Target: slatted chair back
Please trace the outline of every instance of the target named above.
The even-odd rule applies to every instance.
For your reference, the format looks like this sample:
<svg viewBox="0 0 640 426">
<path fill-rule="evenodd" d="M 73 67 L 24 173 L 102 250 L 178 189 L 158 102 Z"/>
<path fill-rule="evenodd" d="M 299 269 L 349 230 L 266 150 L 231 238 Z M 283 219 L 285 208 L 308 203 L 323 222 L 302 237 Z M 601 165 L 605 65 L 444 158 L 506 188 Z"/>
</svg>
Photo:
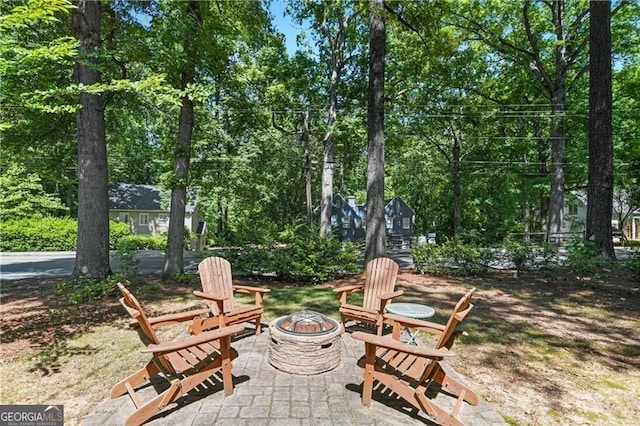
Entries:
<svg viewBox="0 0 640 426">
<path fill-rule="evenodd" d="M 366 266 L 366 274 L 363 297 L 363 307 L 367 309 L 378 310 L 380 305 L 379 295 L 382 294 L 393 292 L 396 282 L 399 266 L 396 262 L 389 258 L 383 257 L 379 257 L 369 261 Z"/>
<path fill-rule="evenodd" d="M 141 340 L 147 347 L 151 344 L 160 344 L 161 342 L 158 338 L 146 315 L 142 306 L 135 296 L 125 287 L 120 283 L 117 284 L 123 296 L 119 300 L 122 305 L 130 315 L 137 322 L 136 327 Z M 156 359 L 166 371 L 175 374 L 175 370 L 169 360 L 163 355 L 157 355 Z"/>
<path fill-rule="evenodd" d="M 462 321 L 474 306 L 471 302 L 472 297 L 476 291 L 476 288 L 472 288 L 459 300 L 452 312 L 448 320 L 444 330 L 439 339 L 435 347 L 436 349 L 445 348 L 450 349 L 455 339 L 456 333 L 455 335 L 457 324 Z"/>
<path fill-rule="evenodd" d="M 204 293 L 224 297 L 223 308 L 225 314 L 234 310 L 233 294 L 232 271 L 230 262 L 223 258 L 219 257 L 208 257 L 199 263 L 198 269 Z M 216 302 L 206 301 L 214 316 L 220 314 Z"/>
</svg>

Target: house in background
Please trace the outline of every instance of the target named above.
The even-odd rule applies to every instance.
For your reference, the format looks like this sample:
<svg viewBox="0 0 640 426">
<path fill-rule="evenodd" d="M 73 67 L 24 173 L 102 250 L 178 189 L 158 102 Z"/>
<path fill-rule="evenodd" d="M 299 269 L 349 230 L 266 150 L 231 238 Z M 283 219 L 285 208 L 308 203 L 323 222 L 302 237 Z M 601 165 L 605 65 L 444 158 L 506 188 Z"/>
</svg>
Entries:
<svg viewBox="0 0 640 426">
<path fill-rule="evenodd" d="M 561 233 L 558 237 L 562 240 L 566 241 L 574 238 L 584 238 L 586 230 L 587 206 L 587 195 L 585 191 L 576 190 L 565 193 Z M 640 239 L 640 210 L 637 210 L 630 214 L 628 218 L 621 224 L 618 216 L 614 213 L 611 223 L 615 243 L 621 242 L 622 234 L 628 240 L 635 240 Z M 550 242 L 558 242 L 556 239 Z"/>
<path fill-rule="evenodd" d="M 415 213 L 402 198 L 396 196 L 385 204 L 385 214 L 387 231 L 387 235 L 395 239 L 399 239 L 403 241 L 408 240 L 414 235 L 415 227 Z"/>
<path fill-rule="evenodd" d="M 365 239 L 366 219 L 366 204 L 357 205 L 353 196 L 344 197 L 340 194 L 336 194 L 333 199 L 332 220 L 332 227 L 338 230 L 340 237 L 342 241 L 358 241 Z M 395 246 L 408 246 L 415 232 L 415 212 L 408 206 L 406 202 L 399 197 L 395 197 L 385 204 L 385 214 L 387 237 L 390 242 Z"/>
<path fill-rule="evenodd" d="M 169 194 L 162 192 L 158 186 L 148 185 L 119 183 L 109 188 L 109 218 L 114 221 L 129 224 L 132 235 L 157 235 L 169 232 Z M 196 204 L 190 199 L 185 208 L 185 228 L 192 234 L 191 249 L 196 250 L 204 249 L 206 245 L 206 223 L 196 208 Z M 194 193 L 190 192 L 190 198 L 194 198 Z"/>
<path fill-rule="evenodd" d="M 341 241 L 356 241 L 365 238 L 365 232 L 364 228 L 365 224 L 360 212 L 356 212 L 355 197 L 349 197 L 345 198 L 339 194 L 333 196 L 332 209 L 332 216 L 331 218 L 332 228 L 336 229 L 339 234 Z"/>
</svg>

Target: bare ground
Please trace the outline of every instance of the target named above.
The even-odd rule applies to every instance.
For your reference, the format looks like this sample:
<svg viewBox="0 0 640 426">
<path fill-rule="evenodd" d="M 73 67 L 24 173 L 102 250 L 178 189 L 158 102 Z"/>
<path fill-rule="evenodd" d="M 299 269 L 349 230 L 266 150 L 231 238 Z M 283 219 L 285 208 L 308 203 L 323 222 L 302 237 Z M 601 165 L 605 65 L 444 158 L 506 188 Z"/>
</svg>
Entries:
<svg viewBox="0 0 640 426">
<path fill-rule="evenodd" d="M 450 309 L 469 287 L 476 287 L 475 308 L 462 325 L 467 333 L 452 347 L 458 355 L 450 362 L 479 394 L 511 423 L 528 425 L 573 424 L 640 425 L 640 284 L 632 281 L 625 270 L 602 270 L 597 278 L 577 279 L 568 273 L 556 272 L 552 278 L 540 272 L 527 272 L 515 280 L 510 271 L 496 272 L 484 277 L 441 277 L 404 272 L 399 275 L 398 286 L 406 291 L 403 300 L 429 304 L 437 310 L 433 321 L 444 322 Z M 10 365 L 14 361 L 59 346 L 68 338 L 123 319 L 122 309 L 115 298 L 91 305 L 68 306 L 61 297 L 53 294 L 54 285 L 63 279 L 29 279 L 2 283 L 0 306 L 0 364 Z M 163 285 L 155 292 L 142 295 L 143 302 L 190 294 L 194 283 Z M 47 364 L 35 365 L 45 374 L 55 374 L 57 368 L 49 356 Z M 250 284 L 270 287 L 287 286 L 283 283 L 251 281 Z M 357 279 L 330 282 L 323 286 L 334 287 Z M 187 308 L 183 305 L 173 307 L 177 310 Z"/>
</svg>

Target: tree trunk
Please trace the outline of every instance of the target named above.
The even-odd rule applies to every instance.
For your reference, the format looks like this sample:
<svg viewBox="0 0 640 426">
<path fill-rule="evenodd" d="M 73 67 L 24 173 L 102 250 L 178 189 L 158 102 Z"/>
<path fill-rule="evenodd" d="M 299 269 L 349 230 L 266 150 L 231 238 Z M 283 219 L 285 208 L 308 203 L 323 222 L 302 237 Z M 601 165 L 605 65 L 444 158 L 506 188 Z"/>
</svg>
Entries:
<svg viewBox="0 0 640 426">
<path fill-rule="evenodd" d="M 194 123 L 194 107 L 193 102 L 186 93 L 181 100 L 182 104 L 179 119 L 178 138 L 174 156 L 173 174 L 168 239 L 168 245 L 163 268 L 163 280 L 184 272 L 183 261 L 184 225 L 191 146 L 192 135 Z M 181 89 L 185 90 L 195 80 L 194 49 L 194 42 L 191 34 L 185 35 L 184 48 L 189 62 L 182 71 L 181 78 Z M 191 0 L 187 6 L 187 18 L 198 24 L 201 22 L 199 7 L 195 0 Z"/>
<path fill-rule="evenodd" d="M 368 159 L 367 182 L 367 203 L 365 253 L 365 262 L 378 257 L 386 256 L 386 227 L 384 207 L 384 166 L 385 162 L 384 151 L 384 105 L 385 37 L 385 25 L 382 0 L 373 0 L 371 5 L 370 22 L 369 92 L 368 109 Z"/>
<path fill-rule="evenodd" d="M 303 130 L 302 137 L 304 146 L 305 160 L 305 188 L 306 208 L 307 224 L 310 228 L 313 224 L 312 190 L 311 186 L 312 172 L 311 157 L 309 143 L 309 115 L 308 111 L 305 111 L 303 119 Z M 331 186 L 332 184 L 333 177 L 331 174 Z M 323 173 L 323 185 L 325 177 Z M 323 187 L 323 195 L 324 193 L 324 185 Z M 329 209 L 329 216 L 331 213 Z"/>
<path fill-rule="evenodd" d="M 452 129 L 452 136 L 453 142 L 451 172 L 452 170 L 453 198 L 453 228 L 454 236 L 459 236 L 461 232 L 462 213 L 461 164 L 461 145 L 459 137 L 455 133 L 455 129 Z"/>
<path fill-rule="evenodd" d="M 550 179 L 550 193 L 548 211 L 547 230 L 550 235 L 561 232 L 563 220 L 564 196 L 564 185 L 565 145 L 564 116 L 565 112 L 564 83 L 560 82 L 552 94 L 551 118 L 552 122 L 551 126 L 552 160 Z"/>
<path fill-rule="evenodd" d="M 97 279 L 104 279 L 110 274 L 109 253 L 108 179 L 104 114 L 101 95 L 83 92 L 79 96 L 80 108 L 77 113 L 78 165 L 78 232 L 76 257 L 73 276 L 85 275 Z M 98 60 L 95 54 L 100 45 L 100 1 L 79 0 L 74 2 L 73 27 L 74 33 L 80 44 L 79 59 L 75 66 L 75 77 L 78 84 L 90 85 L 101 82 L 101 75 L 96 66 Z"/>
<path fill-rule="evenodd" d="M 331 223 L 332 209 L 332 203 L 334 192 L 334 175 L 335 159 L 334 155 L 335 135 L 334 129 L 337 121 L 338 103 L 338 87 L 340 83 L 342 71 L 345 64 L 345 52 L 347 36 L 347 23 L 343 14 L 344 10 L 338 7 L 338 28 L 336 33 L 332 35 L 327 25 L 323 25 L 322 33 L 330 44 L 331 52 L 331 74 L 328 91 L 329 103 L 327 118 L 327 132 L 324 138 L 322 185 L 320 209 L 320 235 L 324 237 L 331 235 L 332 229 Z"/>
<path fill-rule="evenodd" d="M 590 3 L 590 35 L 589 42 L 590 46 L 589 127 L 589 153 L 586 238 L 594 239 L 601 256 L 606 259 L 615 259 L 612 238 L 612 229 L 611 222 L 613 210 L 613 156 L 612 133 L 612 86 L 610 9 L 611 5 L 609 1 L 592 1 Z"/>
<path fill-rule="evenodd" d="M 173 168 L 174 180 L 171 192 L 170 217 L 168 235 L 168 245 L 163 270 L 163 278 L 167 278 L 184 272 L 183 263 L 184 225 L 187 190 L 187 186 L 192 134 L 194 122 L 194 111 L 193 102 L 185 95 L 182 100 L 176 150 L 174 154 L 174 164 Z M 193 81 L 193 70 L 182 72 L 183 88 L 186 88 L 188 83 Z"/>
<path fill-rule="evenodd" d="M 330 86 L 330 102 L 327 120 L 328 130 L 324 140 L 323 165 L 321 202 L 320 235 L 324 237 L 331 235 L 331 221 L 333 190 L 334 168 L 335 161 L 334 154 L 334 125 L 336 121 L 337 113 L 337 95 L 335 85 L 337 82 L 337 76 L 338 72 L 334 68 Z"/>
</svg>

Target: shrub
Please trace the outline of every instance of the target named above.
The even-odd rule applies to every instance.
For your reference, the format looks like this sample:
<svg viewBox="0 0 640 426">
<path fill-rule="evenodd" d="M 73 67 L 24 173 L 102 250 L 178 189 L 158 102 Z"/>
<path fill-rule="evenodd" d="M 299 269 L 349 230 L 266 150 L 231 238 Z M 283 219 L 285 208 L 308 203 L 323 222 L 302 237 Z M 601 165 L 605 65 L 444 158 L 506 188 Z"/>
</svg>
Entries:
<svg viewBox="0 0 640 426">
<path fill-rule="evenodd" d="M 125 248 L 129 250 L 167 250 L 167 235 L 161 235 L 150 236 L 140 235 L 127 235 L 121 239 L 116 248 L 117 249 Z"/>
<path fill-rule="evenodd" d="M 358 261 L 360 254 L 353 244 L 348 243 L 343 244 L 333 236 L 319 237 L 319 229 L 302 224 L 287 228 L 280 236 L 285 248 L 274 252 L 278 257 L 274 261 L 279 275 L 283 280 L 307 283 L 316 283 L 330 280 L 355 273 L 359 271 Z"/>
<path fill-rule="evenodd" d="M 412 249 L 413 258 L 416 270 L 438 274 L 473 275 L 481 275 L 487 272 L 489 262 L 495 257 L 492 250 L 481 247 L 473 243 L 466 243 L 459 239 L 453 239 L 446 240 L 439 244 L 429 244 L 416 247 Z"/>
<path fill-rule="evenodd" d="M 261 245 L 253 245 L 240 248 L 232 248 L 220 251 L 218 255 L 227 259 L 232 263 L 234 275 L 275 275 L 276 279 L 302 283 L 316 283 L 330 280 L 355 273 L 362 272 L 358 262 L 360 253 L 353 244 L 343 244 L 333 237 L 320 237 L 318 228 L 309 228 L 305 223 L 288 228 L 280 234 L 280 242 Z"/>
<path fill-rule="evenodd" d="M 0 250 L 5 252 L 28 251 L 70 251 L 75 250 L 77 239 L 77 222 L 69 218 L 43 217 L 36 217 L 24 219 L 16 219 L 0 222 Z"/>
<path fill-rule="evenodd" d="M 129 225 L 126 223 L 111 221 L 109 225 L 110 231 L 110 250 L 117 250 L 118 246 L 121 244 L 121 240 L 129 236 L 131 232 Z"/>
<path fill-rule="evenodd" d="M 632 275 L 632 279 L 635 281 L 640 281 L 640 249 L 636 249 L 628 251 L 629 257 L 626 263 L 627 268 L 631 271 Z"/>
<path fill-rule="evenodd" d="M 72 251 L 76 249 L 77 239 L 77 220 L 66 217 L 34 217 L 25 219 L 15 219 L 0 222 L 0 251 L 8 252 L 29 251 Z M 109 228 L 110 235 L 109 242 L 111 250 L 118 250 L 125 246 L 138 250 L 166 250 L 166 236 L 142 236 L 130 235 L 130 230 L 127 224 L 111 221 Z"/>
<path fill-rule="evenodd" d="M 0 172 L 0 210 L 6 217 L 19 218 L 44 217 L 63 213 L 66 209 L 57 195 L 46 193 L 44 189 L 39 176 L 35 173 L 29 173 L 25 167 L 20 165 L 9 163 L 8 166 L 4 166 Z"/>
<path fill-rule="evenodd" d="M 529 242 L 517 240 L 512 238 L 507 238 L 504 242 L 504 247 L 508 259 L 516 270 L 516 275 L 517 275 L 524 270 L 531 267 L 535 258 L 535 254 L 533 246 Z"/>
<path fill-rule="evenodd" d="M 608 262 L 600 256 L 596 243 L 593 241 L 581 239 L 583 240 L 575 240 L 567 244 L 566 248 L 569 255 L 568 262 L 570 268 L 577 276 L 582 277 L 597 274 L 600 269 L 606 266 Z"/>
<path fill-rule="evenodd" d="M 82 276 L 56 284 L 54 290 L 54 294 L 59 295 L 65 295 L 70 304 L 83 304 L 106 299 L 117 294 L 117 282 L 128 283 L 124 276 L 116 274 L 107 278 L 106 280 L 100 281 L 84 276 Z"/>
</svg>

